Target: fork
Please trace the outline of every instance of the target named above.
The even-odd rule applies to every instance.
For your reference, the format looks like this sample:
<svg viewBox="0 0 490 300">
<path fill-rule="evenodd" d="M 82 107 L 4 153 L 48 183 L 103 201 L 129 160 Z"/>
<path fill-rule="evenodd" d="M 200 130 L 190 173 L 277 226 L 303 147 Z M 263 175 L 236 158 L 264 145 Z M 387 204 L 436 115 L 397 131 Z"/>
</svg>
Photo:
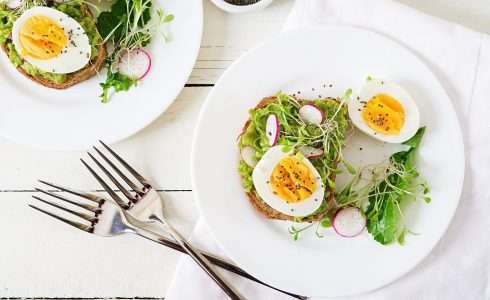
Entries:
<svg viewBox="0 0 490 300">
<path fill-rule="evenodd" d="M 88 155 L 104 173 L 117 187 L 129 202 L 124 201 L 101 177 L 95 170 L 82 159 L 80 159 L 83 164 L 101 185 L 111 197 L 113 201 L 123 209 L 130 213 L 133 218 L 143 225 L 148 224 L 157 224 L 161 228 L 163 232 L 167 232 L 185 251 L 215 282 L 231 299 L 242 299 L 222 277 L 214 268 L 208 260 L 196 249 L 170 224 L 164 215 L 162 200 L 159 195 L 149 182 L 118 155 L 104 143 L 100 141 L 103 146 L 110 152 L 141 185 L 140 188 L 136 183 L 132 181 L 110 160 L 100 151 L 95 147 L 93 147 L 96 151 L 118 175 L 134 192 L 133 194 L 119 181 L 88 151 Z"/>
<path fill-rule="evenodd" d="M 75 190 L 67 187 L 41 180 L 39 182 L 48 186 L 68 193 L 77 196 L 77 200 L 67 198 L 61 194 L 52 192 L 41 188 L 36 188 L 35 190 L 53 198 L 63 201 L 80 208 L 83 212 L 77 211 L 34 195 L 32 197 L 37 200 L 80 218 L 83 222 L 73 220 L 48 211 L 31 204 L 28 205 L 34 209 L 48 215 L 83 231 L 96 235 L 106 237 L 110 237 L 128 233 L 132 233 L 186 254 L 185 250 L 177 243 L 164 236 L 155 233 L 149 230 L 145 227 L 137 220 L 115 203 L 97 195 L 90 193 Z M 224 260 L 210 254 L 204 253 L 203 255 L 214 264 L 231 272 L 297 299 L 308 299 L 306 297 L 283 291 L 267 284 L 257 279 L 238 267 Z"/>
</svg>

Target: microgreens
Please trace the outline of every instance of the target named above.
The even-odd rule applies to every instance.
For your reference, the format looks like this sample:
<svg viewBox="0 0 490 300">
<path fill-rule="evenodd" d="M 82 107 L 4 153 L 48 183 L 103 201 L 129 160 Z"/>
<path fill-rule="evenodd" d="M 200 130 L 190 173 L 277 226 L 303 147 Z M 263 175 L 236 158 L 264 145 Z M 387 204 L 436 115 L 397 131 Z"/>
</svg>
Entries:
<svg viewBox="0 0 490 300">
<path fill-rule="evenodd" d="M 106 60 L 107 72 L 107 77 L 106 82 L 101 84 L 103 91 L 101 96 L 102 102 L 108 102 L 109 90 L 114 87 L 116 91 L 128 90 L 133 84 L 126 84 L 132 79 L 118 72 L 117 67 L 120 60 L 123 55 L 137 49 L 142 48 L 149 44 L 155 34 L 161 34 L 165 41 L 169 41 L 169 36 L 163 32 L 159 30 L 162 24 L 171 22 L 175 17 L 171 14 L 167 14 L 161 9 L 153 9 L 152 0 L 117 0 L 112 6 L 110 11 L 102 12 L 98 18 L 97 27 L 103 38 L 103 43 L 110 43 L 112 46 L 112 51 Z M 116 85 L 125 87 L 126 88 L 117 90 Z M 120 78 L 125 84 L 120 83 L 115 79 Z"/>
</svg>

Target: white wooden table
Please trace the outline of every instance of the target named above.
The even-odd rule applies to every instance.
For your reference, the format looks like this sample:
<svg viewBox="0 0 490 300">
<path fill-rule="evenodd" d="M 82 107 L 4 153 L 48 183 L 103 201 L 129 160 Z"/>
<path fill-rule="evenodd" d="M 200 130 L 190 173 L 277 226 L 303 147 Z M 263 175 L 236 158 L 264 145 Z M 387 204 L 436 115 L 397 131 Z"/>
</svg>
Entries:
<svg viewBox="0 0 490 300">
<path fill-rule="evenodd" d="M 148 297 L 164 297 L 173 275 L 179 255 L 172 251 L 132 236 L 109 239 L 100 238 L 83 233 L 43 216 L 27 207 L 37 179 L 41 178 L 91 191 L 101 189 L 82 167 L 78 159 L 86 154 L 79 152 L 49 152 L 18 145 L 0 138 L 0 297 Z M 188 83 L 173 105 L 155 122 L 139 133 L 114 146 L 121 153 L 143 173 L 155 182 L 162 195 L 168 202 L 169 215 L 178 228 L 185 234 L 189 235 L 199 215 L 193 200 L 189 172 L 189 163 L 191 139 L 200 107 L 216 80 L 233 61 L 247 50 L 279 33 L 292 5 L 292 1 L 278 0 L 266 10 L 245 15 L 228 15 L 204 0 L 204 34 L 199 57 Z M 484 0 L 399 0 L 404 3 L 429 13 L 483 32 L 490 32 L 490 4 Z"/>
</svg>

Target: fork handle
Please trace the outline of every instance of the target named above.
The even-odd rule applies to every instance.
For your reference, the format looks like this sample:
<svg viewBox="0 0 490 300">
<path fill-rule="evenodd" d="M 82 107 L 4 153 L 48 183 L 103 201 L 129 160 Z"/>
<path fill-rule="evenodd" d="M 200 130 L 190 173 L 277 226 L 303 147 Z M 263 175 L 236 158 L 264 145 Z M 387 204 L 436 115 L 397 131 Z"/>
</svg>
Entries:
<svg viewBox="0 0 490 300">
<path fill-rule="evenodd" d="M 254 277 L 237 266 L 223 259 L 205 252 L 198 250 L 209 261 L 213 264 L 228 271 L 245 278 L 289 296 L 295 299 L 303 300 L 307 300 L 308 297 L 299 295 L 282 290 L 268 284 Z M 140 236 L 144 238 L 184 254 L 188 254 L 182 246 L 176 242 L 165 237 L 155 233 L 152 231 L 138 229 L 136 232 Z"/>
<path fill-rule="evenodd" d="M 217 273 L 207 258 L 206 258 L 197 250 L 186 241 L 170 224 L 163 219 L 163 220 L 154 215 L 149 218 L 155 220 L 164 225 L 172 237 L 176 240 L 185 251 L 215 282 L 232 300 L 239 300 L 244 299 L 227 284 L 220 274 Z"/>
</svg>

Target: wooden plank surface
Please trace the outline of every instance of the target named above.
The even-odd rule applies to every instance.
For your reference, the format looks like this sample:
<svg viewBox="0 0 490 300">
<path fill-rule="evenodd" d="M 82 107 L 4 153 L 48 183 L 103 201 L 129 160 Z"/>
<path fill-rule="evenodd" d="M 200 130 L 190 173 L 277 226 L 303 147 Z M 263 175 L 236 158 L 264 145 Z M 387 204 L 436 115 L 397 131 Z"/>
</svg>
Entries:
<svg viewBox="0 0 490 300">
<path fill-rule="evenodd" d="M 92 191 L 101 189 L 83 168 L 78 159 L 87 155 L 80 151 L 57 152 L 45 151 L 15 144 L 0 138 L 0 206 L 2 210 L 0 221 L 2 240 L 0 244 L 0 297 L 157 297 L 163 297 L 171 281 L 178 258 L 176 253 L 132 236 L 109 239 L 94 237 L 71 229 L 45 217 L 27 207 L 37 179 L 41 178 L 86 190 Z M 197 62 L 188 83 L 173 105 L 152 124 L 137 134 L 115 145 L 115 149 L 153 181 L 166 199 L 171 220 L 185 235 L 189 235 L 198 217 L 198 213 L 194 203 L 189 174 L 190 147 L 193 133 L 200 108 L 213 85 L 228 66 L 245 52 L 279 33 L 293 2 L 289 0 L 277 0 L 266 10 L 243 15 L 228 15 L 204 0 L 205 23 L 202 44 Z M 485 32 L 490 32 L 490 7 L 485 0 L 455 0 L 398 0 L 425 12 Z"/>
</svg>

